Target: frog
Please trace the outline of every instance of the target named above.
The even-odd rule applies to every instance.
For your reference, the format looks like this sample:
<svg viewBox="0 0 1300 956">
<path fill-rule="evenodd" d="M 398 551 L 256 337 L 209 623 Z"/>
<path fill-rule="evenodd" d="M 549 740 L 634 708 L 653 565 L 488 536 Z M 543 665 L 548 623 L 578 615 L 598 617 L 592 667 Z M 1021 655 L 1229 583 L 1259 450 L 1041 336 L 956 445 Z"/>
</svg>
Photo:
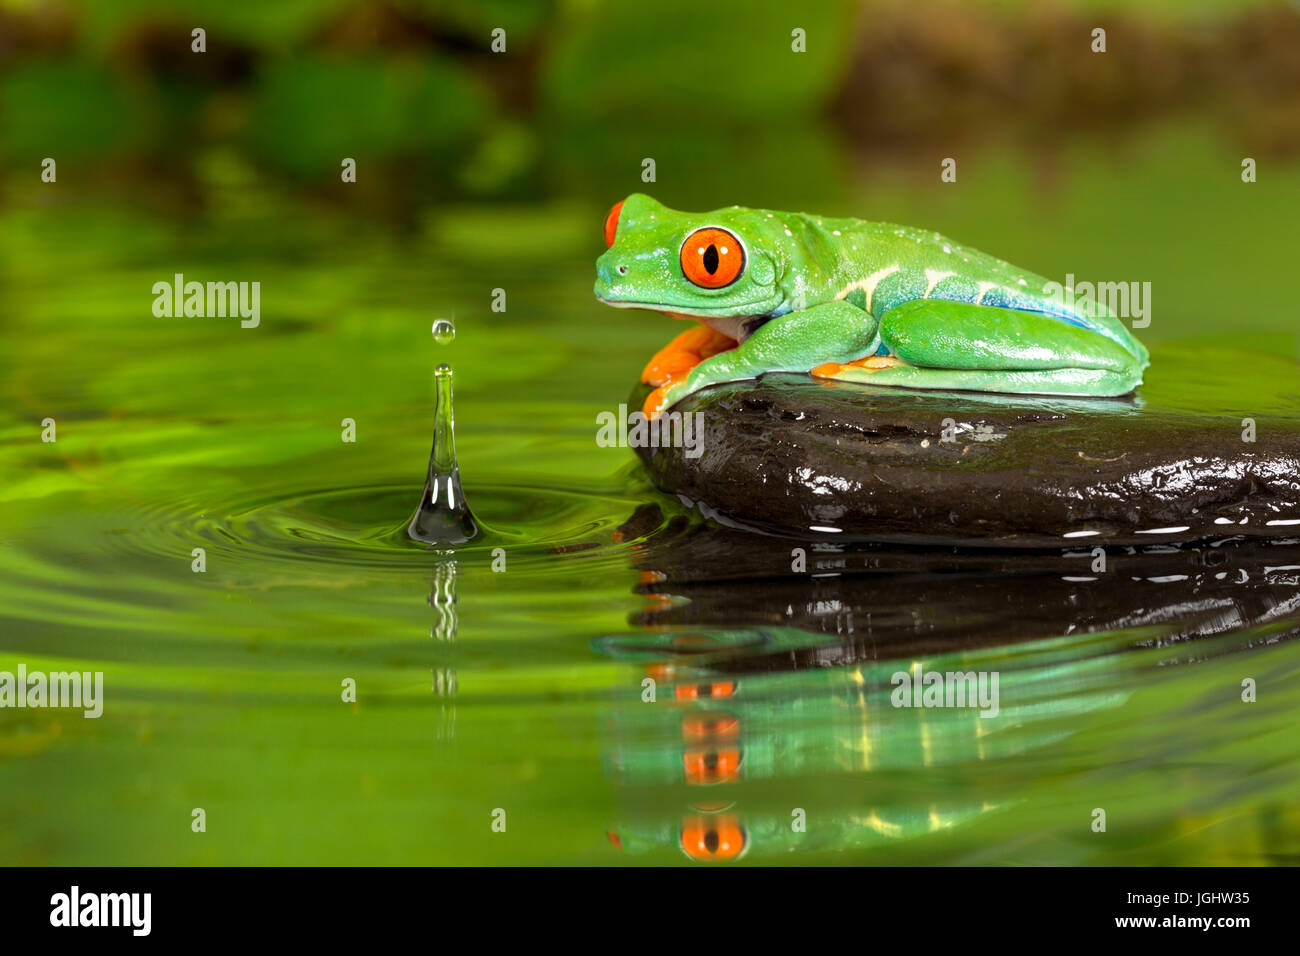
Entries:
<svg viewBox="0 0 1300 956">
<path fill-rule="evenodd" d="M 1099 304 L 1068 303 L 1058 284 L 932 231 L 889 223 L 733 206 L 702 213 L 674 211 L 645 193 L 634 193 L 614 205 L 605 219 L 606 250 L 597 258 L 594 294 L 599 301 L 612 307 L 651 310 L 695 322 L 651 358 L 640 378 L 650 388 L 641 412 L 651 420 L 701 389 L 776 373 L 806 374 L 825 383 L 843 382 L 914 389 L 1104 398 L 1128 395 L 1141 385 L 1150 354 L 1119 318 Z"/>
</svg>

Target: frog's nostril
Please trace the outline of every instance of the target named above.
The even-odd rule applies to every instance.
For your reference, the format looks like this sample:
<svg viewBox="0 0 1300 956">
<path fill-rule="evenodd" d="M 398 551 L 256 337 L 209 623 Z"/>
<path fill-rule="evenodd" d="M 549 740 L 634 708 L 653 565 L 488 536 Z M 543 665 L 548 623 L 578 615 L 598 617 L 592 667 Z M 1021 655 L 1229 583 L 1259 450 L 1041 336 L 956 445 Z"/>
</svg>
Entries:
<svg viewBox="0 0 1300 956">
<path fill-rule="evenodd" d="M 617 267 L 617 272 L 621 275 L 626 275 L 628 271 L 628 267 L 625 265 L 621 265 Z"/>
</svg>

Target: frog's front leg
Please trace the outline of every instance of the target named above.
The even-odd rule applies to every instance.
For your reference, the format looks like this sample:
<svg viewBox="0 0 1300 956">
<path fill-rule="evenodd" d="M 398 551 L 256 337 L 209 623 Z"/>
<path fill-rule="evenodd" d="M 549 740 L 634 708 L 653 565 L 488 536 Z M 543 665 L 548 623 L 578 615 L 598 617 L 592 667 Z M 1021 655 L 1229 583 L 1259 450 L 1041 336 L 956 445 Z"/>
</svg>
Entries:
<svg viewBox="0 0 1300 956">
<path fill-rule="evenodd" d="M 663 386 L 675 380 L 684 379 L 700 362 L 737 345 L 735 340 L 705 325 L 696 325 L 678 335 L 667 345 L 653 356 L 642 371 L 641 382 L 654 386 Z"/>
<path fill-rule="evenodd" d="M 699 363 L 684 377 L 673 380 L 653 391 L 644 402 L 643 413 L 652 419 L 665 409 L 698 390 L 715 384 L 754 378 L 768 372 L 804 372 L 828 362 L 846 362 L 877 349 L 879 345 L 878 324 L 875 318 L 860 308 L 842 300 L 823 304 L 770 319 L 735 348 L 715 355 Z"/>
<path fill-rule="evenodd" d="M 913 300 L 896 306 L 881 317 L 881 339 L 897 359 L 886 366 L 872 359 L 818 368 L 813 373 L 819 377 L 901 387 L 1116 397 L 1140 385 L 1145 362 L 1105 334 L 1041 313 L 941 300 Z"/>
</svg>

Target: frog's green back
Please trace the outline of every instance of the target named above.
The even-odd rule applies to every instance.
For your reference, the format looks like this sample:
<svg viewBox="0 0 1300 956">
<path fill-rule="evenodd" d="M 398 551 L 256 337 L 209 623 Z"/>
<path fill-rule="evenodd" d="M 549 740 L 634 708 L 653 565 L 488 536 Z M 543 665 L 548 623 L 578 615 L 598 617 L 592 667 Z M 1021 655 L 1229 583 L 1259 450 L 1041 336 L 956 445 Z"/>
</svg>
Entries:
<svg viewBox="0 0 1300 956">
<path fill-rule="evenodd" d="M 809 214 L 783 214 L 799 223 L 797 228 L 803 247 L 837 246 L 841 264 L 835 276 L 843 285 L 831 292 L 833 298 L 853 297 L 878 318 L 904 302 L 925 298 L 952 301 L 1040 313 L 1109 337 L 1146 364 L 1148 353 L 1119 318 L 1102 304 L 1094 302 L 1088 307 L 1071 304 L 1064 299 L 1065 286 L 935 232 L 902 225 L 847 218 L 827 218 Z"/>
</svg>

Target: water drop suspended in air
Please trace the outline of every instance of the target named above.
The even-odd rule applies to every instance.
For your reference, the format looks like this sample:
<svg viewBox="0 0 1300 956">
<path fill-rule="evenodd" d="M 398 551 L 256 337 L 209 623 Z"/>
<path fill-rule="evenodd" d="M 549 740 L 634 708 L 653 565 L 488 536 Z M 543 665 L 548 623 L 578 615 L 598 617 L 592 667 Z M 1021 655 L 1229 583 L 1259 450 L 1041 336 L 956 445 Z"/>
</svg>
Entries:
<svg viewBox="0 0 1300 956">
<path fill-rule="evenodd" d="M 451 367 L 442 363 L 435 371 L 435 405 L 433 442 L 428 464 L 426 481 L 419 506 L 408 527 L 408 534 L 412 539 L 433 545 L 463 544 L 474 538 L 479 532 L 479 527 L 464 498 L 454 444 L 454 422 Z"/>
<path fill-rule="evenodd" d="M 451 320 L 440 318 L 435 320 L 432 326 L 432 334 L 436 343 L 440 345 L 445 345 L 449 344 L 454 340 L 455 334 L 455 330 L 454 325 Z"/>
</svg>

